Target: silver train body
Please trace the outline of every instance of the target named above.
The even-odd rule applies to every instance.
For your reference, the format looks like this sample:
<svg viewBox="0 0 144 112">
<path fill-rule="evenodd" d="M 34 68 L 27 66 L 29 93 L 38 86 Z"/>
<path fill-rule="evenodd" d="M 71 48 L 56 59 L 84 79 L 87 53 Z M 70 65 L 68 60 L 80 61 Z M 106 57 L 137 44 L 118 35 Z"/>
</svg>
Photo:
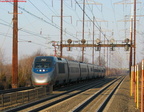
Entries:
<svg viewBox="0 0 144 112">
<path fill-rule="evenodd" d="M 95 78 L 100 77 L 104 77 L 105 75 L 105 67 L 99 66 L 98 66 L 91 64 L 82 63 L 75 61 L 68 61 L 67 59 L 55 57 L 53 56 L 39 56 L 34 59 L 32 70 L 32 77 L 31 75 L 32 82 L 34 86 L 46 86 L 52 84 L 52 85 L 56 85 L 78 81 L 82 80 Z"/>
</svg>

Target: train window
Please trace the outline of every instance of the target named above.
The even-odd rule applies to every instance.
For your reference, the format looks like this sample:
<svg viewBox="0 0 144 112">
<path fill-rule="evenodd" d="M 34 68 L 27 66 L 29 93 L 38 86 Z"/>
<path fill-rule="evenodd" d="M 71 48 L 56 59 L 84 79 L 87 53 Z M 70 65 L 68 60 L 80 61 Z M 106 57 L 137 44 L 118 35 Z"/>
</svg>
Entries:
<svg viewBox="0 0 144 112">
<path fill-rule="evenodd" d="M 50 68 L 52 65 L 52 58 L 42 57 L 37 57 L 36 59 L 35 57 L 34 66 L 32 67 L 39 68 Z"/>
<path fill-rule="evenodd" d="M 76 73 L 79 72 L 79 68 L 76 68 Z"/>
<path fill-rule="evenodd" d="M 34 66 L 36 68 L 47 68 L 51 67 L 51 62 L 36 62 Z"/>
<path fill-rule="evenodd" d="M 81 72 L 87 72 L 86 68 L 81 68 Z"/>
<path fill-rule="evenodd" d="M 101 70 L 95 69 L 94 68 L 94 72 L 99 72 Z"/>
<path fill-rule="evenodd" d="M 79 68 L 75 67 L 71 67 L 70 70 L 71 73 L 78 73 L 79 72 Z"/>
<path fill-rule="evenodd" d="M 59 73 L 65 73 L 65 68 L 64 63 L 58 63 Z"/>
<path fill-rule="evenodd" d="M 57 59 L 59 60 L 63 60 L 62 59 L 58 57 Z"/>
<path fill-rule="evenodd" d="M 91 68 L 91 71 L 93 71 L 93 68 Z"/>
</svg>

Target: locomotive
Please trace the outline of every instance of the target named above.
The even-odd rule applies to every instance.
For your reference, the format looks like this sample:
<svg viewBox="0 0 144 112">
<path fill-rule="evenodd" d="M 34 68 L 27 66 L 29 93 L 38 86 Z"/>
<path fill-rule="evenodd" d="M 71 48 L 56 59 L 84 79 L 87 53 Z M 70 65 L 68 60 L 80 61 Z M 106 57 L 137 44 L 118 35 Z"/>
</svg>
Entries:
<svg viewBox="0 0 144 112">
<path fill-rule="evenodd" d="M 32 80 L 33 86 L 44 86 L 53 85 L 57 85 L 74 82 L 77 81 L 85 80 L 87 79 L 91 79 L 99 77 L 104 77 L 105 75 L 106 70 L 105 67 L 100 66 L 92 64 L 85 63 L 76 61 L 72 61 L 62 58 L 51 56 L 36 56 L 33 62 L 32 70 L 32 74 L 31 78 Z"/>
</svg>

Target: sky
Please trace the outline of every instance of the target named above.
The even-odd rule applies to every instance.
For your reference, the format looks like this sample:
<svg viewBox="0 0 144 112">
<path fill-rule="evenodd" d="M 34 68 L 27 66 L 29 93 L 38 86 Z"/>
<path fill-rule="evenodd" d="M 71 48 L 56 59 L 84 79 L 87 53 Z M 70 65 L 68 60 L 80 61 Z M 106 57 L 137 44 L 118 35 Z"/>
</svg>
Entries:
<svg viewBox="0 0 144 112">
<path fill-rule="evenodd" d="M 61 0 L 26 0 L 26 2 L 18 2 L 18 8 L 19 13 L 18 16 L 18 47 L 19 59 L 32 54 L 40 50 L 48 55 L 54 54 L 54 48 L 52 45 L 51 41 L 60 41 L 60 20 Z M 94 16 L 96 18 L 95 25 L 95 40 L 100 37 L 103 43 L 105 37 L 105 40 L 109 40 L 113 38 L 116 40 L 120 40 L 122 41 L 126 38 L 130 38 L 130 22 L 125 22 L 125 20 L 130 20 L 131 15 L 133 15 L 133 4 L 128 4 L 133 2 L 133 0 L 85 0 L 85 21 L 84 38 L 87 40 L 92 40 L 93 27 L 92 22 Z M 83 4 L 83 0 L 63 0 L 63 40 L 71 39 L 74 41 L 80 41 L 82 38 L 82 30 L 83 10 L 82 12 Z M 12 34 L 13 2 L 0 2 L 0 49 L 3 53 L 5 57 L 6 63 L 11 63 L 12 55 Z M 137 16 L 137 36 L 136 34 L 137 40 L 137 62 L 140 62 L 144 57 L 143 51 L 144 47 L 143 48 L 144 38 L 143 40 L 144 30 L 143 28 L 144 24 L 144 16 Z M 129 57 L 128 56 L 129 52 L 124 51 L 124 48 L 115 48 L 115 51 L 109 51 L 109 59 L 114 67 L 115 63 L 119 63 L 117 65 L 123 66 L 127 65 Z M 81 48 L 73 48 L 72 51 L 68 51 L 65 47 L 63 50 L 63 55 L 68 55 L 73 56 L 76 58 L 81 56 Z M 144 15 L 144 0 L 137 0 L 137 15 Z M 89 61 L 91 63 L 92 48 L 85 48 L 85 56 Z M 105 51 L 103 47 L 101 50 L 101 56 L 106 57 L 104 53 Z M 95 58 L 99 57 L 99 52 L 95 52 Z"/>
</svg>

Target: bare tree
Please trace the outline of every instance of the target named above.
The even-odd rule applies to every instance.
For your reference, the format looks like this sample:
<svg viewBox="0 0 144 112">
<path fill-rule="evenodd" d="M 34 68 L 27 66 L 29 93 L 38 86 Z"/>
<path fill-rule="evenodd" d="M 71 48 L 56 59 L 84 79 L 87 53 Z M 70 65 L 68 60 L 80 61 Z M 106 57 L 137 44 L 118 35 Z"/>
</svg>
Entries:
<svg viewBox="0 0 144 112">
<path fill-rule="evenodd" d="M 105 66 L 106 64 L 104 57 L 102 57 L 98 56 L 95 61 L 95 64 L 98 65 Z"/>
<path fill-rule="evenodd" d="M 4 64 L 3 61 L 4 63 L 4 57 L 3 59 L 4 55 L 2 49 L 0 49 L 0 89 L 4 89 L 5 81 L 6 83 L 6 76 Z"/>
<path fill-rule="evenodd" d="M 65 58 L 69 60 L 75 60 L 73 56 L 63 56 L 63 58 Z"/>
<path fill-rule="evenodd" d="M 81 62 L 82 58 L 82 56 L 79 56 L 75 59 L 80 62 Z M 85 63 L 89 63 L 88 57 L 87 59 L 85 56 L 84 61 Z"/>
<path fill-rule="evenodd" d="M 33 61 L 36 56 L 45 56 L 46 54 L 41 52 L 39 49 L 38 51 L 34 53 L 34 54 L 30 56 L 25 56 L 27 55 L 23 56 L 23 57 L 19 62 L 19 73 L 18 76 L 19 74 L 18 78 L 20 78 L 18 80 L 19 86 L 26 86 L 31 85 L 31 76 L 32 72 L 31 74 L 32 65 Z"/>
</svg>

